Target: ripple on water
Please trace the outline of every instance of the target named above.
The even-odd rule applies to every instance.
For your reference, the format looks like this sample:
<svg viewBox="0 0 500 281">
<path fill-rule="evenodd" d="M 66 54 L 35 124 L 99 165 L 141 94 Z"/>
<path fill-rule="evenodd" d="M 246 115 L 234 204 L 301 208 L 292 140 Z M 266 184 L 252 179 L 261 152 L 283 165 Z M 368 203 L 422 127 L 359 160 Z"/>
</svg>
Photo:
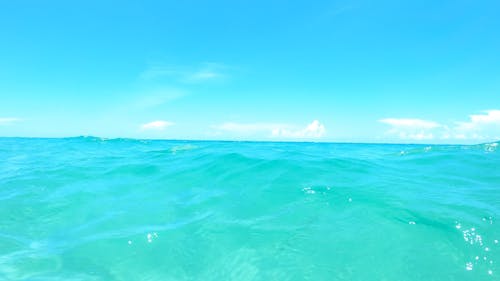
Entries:
<svg viewBox="0 0 500 281">
<path fill-rule="evenodd" d="M 500 230 L 495 221 L 500 195 L 498 144 L 468 146 L 388 145 L 270 143 L 108 140 L 89 138 L 42 140 L 4 140 L 0 139 L 0 280 L 322 280 L 496 280 L 499 270 Z"/>
</svg>

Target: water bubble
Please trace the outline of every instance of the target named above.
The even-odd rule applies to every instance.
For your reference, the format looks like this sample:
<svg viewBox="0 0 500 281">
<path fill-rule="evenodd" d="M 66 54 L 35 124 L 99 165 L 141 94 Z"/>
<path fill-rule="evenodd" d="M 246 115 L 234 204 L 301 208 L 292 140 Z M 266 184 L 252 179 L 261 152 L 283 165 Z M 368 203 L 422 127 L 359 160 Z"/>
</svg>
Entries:
<svg viewBox="0 0 500 281">
<path fill-rule="evenodd" d="M 476 234 L 475 229 L 476 228 L 472 228 L 469 230 L 464 230 L 463 233 L 463 237 L 465 241 L 472 245 L 476 243 L 477 243 L 482 246 L 483 245 L 482 236 L 478 234 Z"/>
<path fill-rule="evenodd" d="M 349 198 L 348 201 L 351 202 L 352 202 L 352 198 Z"/>
<path fill-rule="evenodd" d="M 483 217 L 482 220 L 483 221 L 487 221 L 490 223 L 488 224 L 493 224 L 493 219 L 490 215 L 489 217 L 485 218 L 487 217 Z"/>
<path fill-rule="evenodd" d="M 498 240 L 496 238 L 494 241 L 495 244 L 498 244 Z"/>
<path fill-rule="evenodd" d="M 413 221 L 412 221 L 407 222 L 411 225 L 415 225 L 416 223 Z"/>
<path fill-rule="evenodd" d="M 129 239 L 128 244 L 131 245 L 132 243 L 131 239 L 130 241 Z"/>
<path fill-rule="evenodd" d="M 479 256 L 476 256 L 475 259 L 478 260 L 479 260 Z"/>
<path fill-rule="evenodd" d="M 316 192 L 310 187 L 306 187 L 301 190 L 303 191 L 307 194 L 315 194 Z"/>
<path fill-rule="evenodd" d="M 469 271 L 473 270 L 473 266 L 472 262 L 467 262 L 466 265 L 466 270 Z"/>
<path fill-rule="evenodd" d="M 148 243 L 151 243 L 152 241 L 152 237 L 151 233 L 148 233 L 147 235 L 147 239 Z"/>
<path fill-rule="evenodd" d="M 490 251 L 489 247 L 485 247 L 484 251 L 485 250 L 486 251 Z"/>
<path fill-rule="evenodd" d="M 461 224 L 459 223 L 455 225 L 456 229 L 460 229 L 461 228 Z"/>
<path fill-rule="evenodd" d="M 493 274 L 493 271 L 492 270 L 488 270 L 488 274 L 491 275 Z"/>
<path fill-rule="evenodd" d="M 478 242 L 481 246 L 482 244 L 483 246 L 482 239 L 481 235 L 476 235 L 474 240 L 476 241 L 474 242 Z"/>
</svg>

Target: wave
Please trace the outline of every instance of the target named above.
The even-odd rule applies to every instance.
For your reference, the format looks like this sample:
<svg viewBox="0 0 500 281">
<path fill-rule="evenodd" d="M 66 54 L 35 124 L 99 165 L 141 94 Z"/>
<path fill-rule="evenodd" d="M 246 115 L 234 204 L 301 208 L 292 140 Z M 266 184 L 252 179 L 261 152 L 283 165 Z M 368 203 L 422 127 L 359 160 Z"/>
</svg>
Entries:
<svg viewBox="0 0 500 281">
<path fill-rule="evenodd" d="M 492 280 L 489 271 L 498 272 L 500 229 L 497 222 L 500 211 L 500 183 L 498 142 L 473 145 L 416 145 L 165 141 L 82 137 L 65 139 L 0 139 L 0 246 L 0 280 L 54 280 L 68 278 L 119 280 L 148 278 L 152 280 L 228 278 L 278 279 L 285 280 L 308 276 L 312 279 L 362 280 L 387 278 L 411 280 L 434 279 L 475 280 Z"/>
</svg>

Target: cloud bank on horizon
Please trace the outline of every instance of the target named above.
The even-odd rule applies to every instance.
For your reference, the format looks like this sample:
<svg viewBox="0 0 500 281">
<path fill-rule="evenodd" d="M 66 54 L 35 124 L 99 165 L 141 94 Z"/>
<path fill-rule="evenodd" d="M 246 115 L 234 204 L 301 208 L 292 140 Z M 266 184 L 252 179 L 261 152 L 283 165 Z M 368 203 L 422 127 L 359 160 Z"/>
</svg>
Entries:
<svg viewBox="0 0 500 281">
<path fill-rule="evenodd" d="M 216 131 L 215 135 L 222 136 L 221 132 L 229 133 L 234 137 L 255 137 L 281 139 L 318 139 L 324 136 L 327 128 L 317 120 L 313 120 L 311 123 L 300 129 L 297 125 L 274 123 L 240 123 L 228 122 L 210 127 Z"/>
<path fill-rule="evenodd" d="M 484 110 L 481 114 L 470 114 L 467 121 L 455 121 L 448 124 L 416 118 L 387 118 L 379 119 L 378 122 L 390 127 L 379 134 L 379 140 L 395 142 L 412 142 L 439 143 L 456 142 L 460 143 L 496 141 L 500 140 L 500 109 Z M 326 141 L 337 141 L 333 138 L 328 138 L 326 126 L 318 120 L 314 120 L 304 126 L 288 123 L 275 123 L 271 122 L 261 123 L 248 123 L 226 122 L 208 127 L 209 132 L 206 136 L 207 139 L 237 140 L 303 140 Z M 138 138 L 151 136 L 157 138 L 173 138 L 167 132 L 175 126 L 182 126 L 182 122 L 176 123 L 172 121 L 160 120 L 154 120 L 140 125 Z M 6 117 L 0 117 L 0 126 L 21 126 L 22 118 Z"/>
<path fill-rule="evenodd" d="M 434 121 L 415 118 L 384 118 L 377 121 L 391 127 L 383 132 L 382 131 L 379 139 L 384 140 L 390 139 L 403 142 L 460 142 L 475 141 L 475 142 L 500 140 L 500 110 L 487 110 L 480 114 L 471 114 L 468 121 L 456 121 L 449 124 L 445 124 Z M 210 126 L 210 132 L 209 136 L 228 140 L 235 139 L 287 140 L 314 140 L 318 141 L 325 140 L 327 130 L 325 125 L 318 120 L 315 120 L 302 127 L 295 124 L 285 123 L 249 123 L 227 122 Z M 173 126 L 174 122 L 158 120 L 141 125 L 142 130 L 162 131 L 169 127 Z M 326 138 L 326 141 L 334 141 L 336 139 Z"/>
<path fill-rule="evenodd" d="M 380 119 L 379 122 L 389 125 L 390 129 L 386 131 L 386 136 L 393 136 L 397 137 L 401 140 L 427 141 L 432 140 L 468 140 L 483 141 L 500 140 L 500 110 L 486 110 L 481 114 L 477 114 L 469 115 L 469 120 L 464 122 L 457 121 L 452 124 L 443 124 L 433 121 L 418 119 L 390 118 Z"/>
</svg>

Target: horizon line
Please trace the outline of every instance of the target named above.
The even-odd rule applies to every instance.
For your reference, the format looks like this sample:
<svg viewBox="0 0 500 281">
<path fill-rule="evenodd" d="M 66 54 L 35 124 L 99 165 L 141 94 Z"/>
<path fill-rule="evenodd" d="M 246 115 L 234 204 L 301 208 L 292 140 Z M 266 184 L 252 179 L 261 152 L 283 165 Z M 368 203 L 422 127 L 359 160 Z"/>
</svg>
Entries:
<svg viewBox="0 0 500 281">
<path fill-rule="evenodd" d="M 163 138 L 165 139 L 157 138 L 144 138 L 122 137 L 102 137 L 91 135 L 77 135 L 79 136 L 57 137 L 43 137 L 35 136 L 31 137 L 25 136 L 0 136 L 0 139 L 8 138 L 13 139 L 66 139 L 89 138 L 104 140 L 124 140 L 147 141 L 173 141 L 190 142 L 188 141 L 197 142 L 239 142 L 262 143 L 304 143 L 327 144 L 365 144 L 369 145 L 373 144 L 378 145 L 428 145 L 451 146 L 461 145 L 464 146 L 471 146 L 488 144 L 493 143 L 500 143 L 500 140 L 477 143 L 463 144 L 465 143 L 430 143 L 398 142 L 367 142 L 359 141 L 361 142 L 351 141 L 324 141 L 302 140 L 257 140 L 213 139 L 189 139 Z"/>
</svg>

